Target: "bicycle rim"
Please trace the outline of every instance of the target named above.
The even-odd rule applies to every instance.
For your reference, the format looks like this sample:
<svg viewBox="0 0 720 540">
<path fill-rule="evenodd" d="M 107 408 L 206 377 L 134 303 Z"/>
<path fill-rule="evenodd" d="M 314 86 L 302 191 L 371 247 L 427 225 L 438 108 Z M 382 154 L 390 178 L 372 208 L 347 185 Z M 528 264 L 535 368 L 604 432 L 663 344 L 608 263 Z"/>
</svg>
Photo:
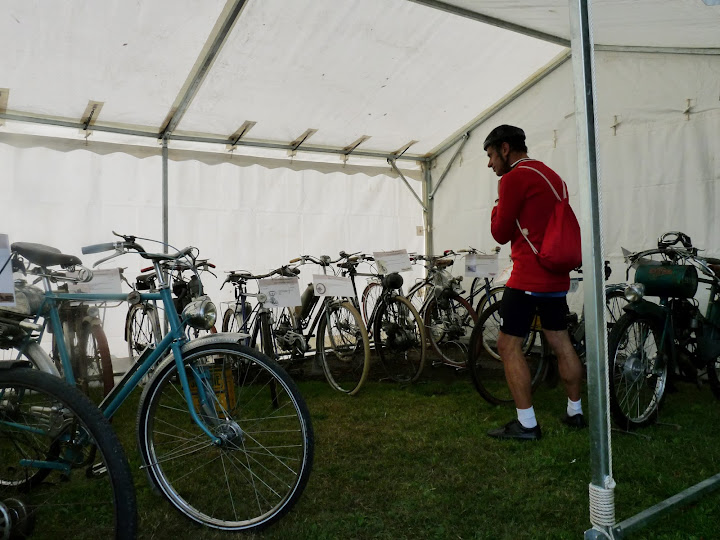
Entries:
<svg viewBox="0 0 720 540">
<path fill-rule="evenodd" d="M 314 439 L 308 410 L 295 384 L 276 363 L 252 349 L 232 343 L 200 346 L 188 353 L 184 361 L 195 399 L 195 405 L 213 433 L 224 441 L 215 446 L 190 417 L 173 360 L 162 366 L 144 391 L 138 414 L 139 446 L 151 480 L 177 509 L 190 518 L 204 525 L 219 529 L 236 531 L 262 528 L 284 515 L 297 501 L 309 477 L 313 457 Z M 202 408 L 196 398 L 201 387 L 211 398 L 211 404 Z"/>
<path fill-rule="evenodd" d="M 457 367 L 465 367 L 468 353 L 468 344 L 470 336 L 478 318 L 475 311 L 466 300 L 456 295 L 447 299 L 447 306 L 442 309 L 436 299 L 429 303 L 425 315 L 425 329 L 431 344 L 436 353 L 440 356 L 442 363 Z"/>
<path fill-rule="evenodd" d="M 617 424 L 626 429 L 632 429 L 649 425 L 655 421 L 663 397 L 667 379 L 667 365 L 662 356 L 661 338 L 662 330 L 653 319 L 627 314 L 618 321 L 611 334 L 609 347 L 610 399 L 611 411 Z"/>
<path fill-rule="evenodd" d="M 322 318 L 318 332 L 317 349 L 321 359 L 324 372 L 329 384 L 337 390 L 352 395 L 358 392 L 367 378 L 370 367 L 370 347 L 367 332 L 358 312 L 353 306 L 348 303 L 336 304 L 328 303 Z"/>
<path fill-rule="evenodd" d="M 24 532 L 43 538 L 134 538 L 137 524 L 133 482 L 129 467 L 119 442 L 107 421 L 86 397 L 56 377 L 30 369 L 0 370 L 0 489 L 0 505 L 14 512 L 16 520 L 14 532 L 24 539 Z M 85 463 L 87 454 L 93 456 L 92 462 Z M 34 530 L 22 531 L 26 526 Z"/>
<path fill-rule="evenodd" d="M 426 341 L 423 324 L 417 312 L 408 299 L 396 296 L 384 299 L 378 310 L 373 333 L 375 348 L 386 371 L 392 380 L 399 382 L 413 382 L 417 380 L 422 372 L 424 366 L 426 350 Z"/>
</svg>

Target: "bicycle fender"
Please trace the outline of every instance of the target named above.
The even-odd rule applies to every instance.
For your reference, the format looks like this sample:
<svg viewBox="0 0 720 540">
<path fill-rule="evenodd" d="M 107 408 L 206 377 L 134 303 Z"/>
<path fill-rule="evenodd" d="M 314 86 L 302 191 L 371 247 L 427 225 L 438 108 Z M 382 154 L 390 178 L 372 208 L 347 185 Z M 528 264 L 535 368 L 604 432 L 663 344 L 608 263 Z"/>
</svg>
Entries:
<svg viewBox="0 0 720 540">
<path fill-rule="evenodd" d="M 248 338 L 248 335 L 243 333 L 217 332 L 219 333 L 205 335 L 187 342 L 182 346 L 181 351 L 184 357 L 186 353 L 190 353 L 200 347 L 210 344 L 218 344 L 225 343 L 242 344 L 242 341 Z M 167 354 L 158 363 L 156 369 L 159 371 L 166 363 L 174 361 L 172 351 L 169 349 Z"/>
<path fill-rule="evenodd" d="M 32 363 L 35 367 L 41 371 L 48 373 L 57 377 L 61 377 L 61 376 L 55 364 L 46 352 L 36 343 L 30 343 L 25 348 L 24 352 L 26 356 Z"/>
<path fill-rule="evenodd" d="M 643 299 L 636 302 L 631 303 L 622 308 L 627 312 L 632 312 L 641 315 L 652 317 L 662 322 L 667 317 L 666 310 L 661 306 Z"/>
</svg>

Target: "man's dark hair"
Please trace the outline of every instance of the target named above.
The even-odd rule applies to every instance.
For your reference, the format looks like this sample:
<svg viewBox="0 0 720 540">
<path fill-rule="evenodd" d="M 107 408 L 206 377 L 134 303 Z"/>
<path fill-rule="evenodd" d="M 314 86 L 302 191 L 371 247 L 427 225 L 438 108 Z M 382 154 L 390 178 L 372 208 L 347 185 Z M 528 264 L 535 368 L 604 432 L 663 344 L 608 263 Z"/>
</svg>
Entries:
<svg viewBox="0 0 720 540">
<path fill-rule="evenodd" d="M 487 150 L 488 147 L 492 146 L 498 151 L 503 142 L 508 142 L 511 151 L 527 152 L 527 147 L 525 143 L 525 133 L 521 128 L 508 125 L 500 125 L 491 131 L 486 138 L 483 144 L 483 149 Z"/>
</svg>

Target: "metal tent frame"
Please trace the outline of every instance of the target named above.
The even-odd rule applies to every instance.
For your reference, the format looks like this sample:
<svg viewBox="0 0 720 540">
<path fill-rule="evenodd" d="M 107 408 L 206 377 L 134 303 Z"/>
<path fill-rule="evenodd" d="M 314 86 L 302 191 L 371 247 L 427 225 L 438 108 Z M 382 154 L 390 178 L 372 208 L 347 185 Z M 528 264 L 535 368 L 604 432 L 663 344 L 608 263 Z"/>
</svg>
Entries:
<svg viewBox="0 0 720 540">
<path fill-rule="evenodd" d="M 196 63 L 163 126 L 155 130 L 132 129 L 125 127 L 97 124 L 92 116 L 76 121 L 45 116 L 0 111 L 0 119 L 157 139 L 162 144 L 163 240 L 168 241 L 168 143 L 178 141 L 226 145 L 231 148 L 240 146 L 333 155 L 346 161 L 349 156 L 385 159 L 405 183 L 423 208 L 426 252 L 433 252 L 433 198 L 474 129 L 571 58 L 573 63 L 581 213 L 583 217 L 583 259 L 593 263 L 585 265 L 585 301 L 591 452 L 590 515 L 593 528 L 585 532 L 585 538 L 620 537 L 645 525 L 677 506 L 687 503 L 720 486 L 720 473 L 620 523 L 615 522 L 608 400 L 608 375 L 605 361 L 607 350 L 604 320 L 603 253 L 601 230 L 601 205 L 597 164 L 597 132 L 595 114 L 594 51 L 718 55 L 720 48 L 652 47 L 597 45 L 593 43 L 590 0 L 569 0 L 571 40 L 493 17 L 440 0 L 407 0 L 412 2 L 567 47 L 567 51 L 428 154 L 422 155 L 407 153 L 411 143 L 395 151 L 370 151 L 358 149 L 364 138 L 346 147 L 313 146 L 305 142 L 311 133 L 292 142 L 247 140 L 243 138 L 251 125 L 227 137 L 213 137 L 178 134 L 174 132 L 213 65 L 216 58 L 247 4 L 247 0 L 232 0 L 226 8 L 207 49 Z M 420 163 L 423 173 L 422 198 L 418 197 L 396 164 L 397 160 Z M 430 168 L 434 159 L 457 145 L 455 152 L 434 186 Z"/>
</svg>

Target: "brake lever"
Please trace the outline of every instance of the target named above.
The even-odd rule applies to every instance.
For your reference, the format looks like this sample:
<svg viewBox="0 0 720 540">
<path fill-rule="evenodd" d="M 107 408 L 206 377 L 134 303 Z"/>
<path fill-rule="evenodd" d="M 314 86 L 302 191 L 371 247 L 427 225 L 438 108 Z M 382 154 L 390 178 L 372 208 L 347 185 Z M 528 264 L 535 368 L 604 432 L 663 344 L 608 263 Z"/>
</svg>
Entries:
<svg viewBox="0 0 720 540">
<path fill-rule="evenodd" d="M 123 254 L 124 253 L 122 249 L 120 248 L 116 248 L 116 252 L 113 254 L 103 258 L 93 263 L 93 268 L 96 267 L 102 263 L 117 257 Z"/>
</svg>

